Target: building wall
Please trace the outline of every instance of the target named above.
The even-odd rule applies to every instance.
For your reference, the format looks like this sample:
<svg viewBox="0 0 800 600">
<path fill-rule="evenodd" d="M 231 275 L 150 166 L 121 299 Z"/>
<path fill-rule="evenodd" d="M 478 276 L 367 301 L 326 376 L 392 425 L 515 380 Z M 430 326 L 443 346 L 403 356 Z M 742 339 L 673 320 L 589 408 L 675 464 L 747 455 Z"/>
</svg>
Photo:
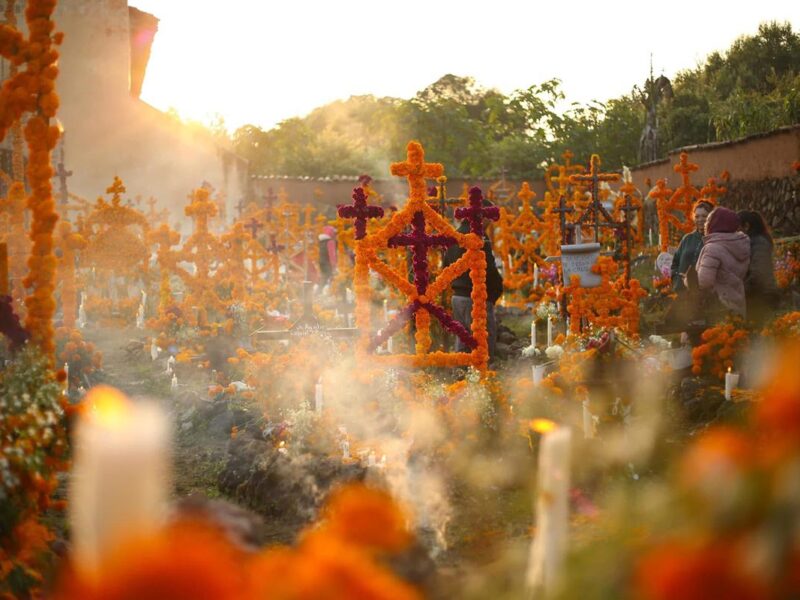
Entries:
<svg viewBox="0 0 800 600">
<path fill-rule="evenodd" d="M 122 178 L 130 196 L 155 197 L 161 207 L 170 208 L 174 220 L 182 220 L 187 195 L 205 180 L 225 193 L 230 203 L 236 203 L 245 192 L 247 181 L 247 164 L 222 147 L 204 131 L 187 127 L 136 98 L 130 93 L 131 48 L 128 0 L 60 0 L 55 16 L 57 28 L 65 33 L 59 64 L 60 74 L 57 84 L 61 103 L 58 117 L 64 128 L 65 166 L 74 173 L 68 180 L 69 191 L 92 200 L 102 193 L 116 174 Z"/>
</svg>

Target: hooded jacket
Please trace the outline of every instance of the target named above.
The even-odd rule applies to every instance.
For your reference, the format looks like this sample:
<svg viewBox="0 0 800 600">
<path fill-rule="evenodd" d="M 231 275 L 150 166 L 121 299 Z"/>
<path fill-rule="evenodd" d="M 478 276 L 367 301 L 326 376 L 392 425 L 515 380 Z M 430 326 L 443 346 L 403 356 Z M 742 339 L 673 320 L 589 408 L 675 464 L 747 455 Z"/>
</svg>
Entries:
<svg viewBox="0 0 800 600">
<path fill-rule="evenodd" d="M 697 263 L 698 284 L 701 289 L 713 291 L 725 307 L 744 316 L 746 312 L 746 306 L 744 281 L 748 271 L 750 256 L 750 241 L 748 236 L 741 231 L 711 233 L 703 237 L 703 244 Z"/>
</svg>

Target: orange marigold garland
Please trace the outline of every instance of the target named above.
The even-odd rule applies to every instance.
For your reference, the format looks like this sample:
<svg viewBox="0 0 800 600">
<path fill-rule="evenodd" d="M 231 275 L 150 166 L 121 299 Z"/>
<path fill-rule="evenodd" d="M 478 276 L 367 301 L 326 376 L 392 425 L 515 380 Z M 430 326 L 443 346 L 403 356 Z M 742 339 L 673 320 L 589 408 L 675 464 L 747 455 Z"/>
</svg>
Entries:
<svg viewBox="0 0 800 600">
<path fill-rule="evenodd" d="M 704 372 L 716 377 L 722 379 L 726 371 L 734 366 L 734 357 L 748 345 L 748 335 L 740 321 L 731 320 L 716 325 L 705 330 L 701 335 L 702 343 L 693 349 L 692 354 L 693 363 L 692 371 L 696 376 Z"/>
<path fill-rule="evenodd" d="M 416 321 L 416 354 L 409 355 L 372 356 L 370 360 L 389 364 L 423 366 L 452 366 L 473 365 L 484 369 L 488 361 L 486 318 L 485 256 L 481 237 L 474 233 L 460 234 L 428 204 L 425 180 L 442 176 L 443 165 L 424 162 L 424 151 L 420 143 L 411 141 L 408 145 L 407 161 L 393 164 L 391 168 L 393 174 L 407 177 L 410 191 L 407 205 L 395 213 L 384 227 L 372 233 L 366 234 L 366 220 L 380 216 L 378 208 L 366 206 L 366 196 L 359 187 L 354 193 L 355 204 L 340 208 L 340 216 L 356 218 L 356 262 L 354 276 L 357 327 L 363 332 L 359 347 L 359 353 L 367 353 L 396 332 L 413 316 Z M 380 334 L 370 340 L 370 300 L 369 273 L 370 267 L 403 292 L 409 303 Z M 473 287 L 472 336 L 442 308 L 432 301 L 447 288 L 454 278 L 469 270 Z M 430 245 L 449 245 L 455 242 L 467 250 L 454 265 L 444 271 L 429 285 L 426 252 Z M 435 317 L 448 329 L 454 332 L 473 348 L 470 353 L 429 352 L 431 344 L 430 329 L 431 316 Z M 414 254 L 415 284 L 408 283 L 407 278 L 378 259 L 378 252 L 388 247 L 410 246 Z M 478 220 L 477 214 L 470 213 L 467 218 Z M 402 233 L 410 225 L 412 233 Z"/>
<path fill-rule="evenodd" d="M 59 101 L 55 91 L 58 53 L 53 47 L 61 42 L 62 34 L 53 34 L 54 25 L 51 19 L 56 4 L 55 0 L 29 0 L 25 12 L 29 35 L 27 40 L 13 26 L 0 25 L 0 55 L 18 67 L 24 65 L 25 69 L 10 77 L 0 89 L 0 141 L 4 138 L 9 128 L 27 113 L 32 114 L 24 129 L 24 136 L 28 146 L 28 164 L 26 173 L 31 192 L 27 202 L 32 214 L 30 233 L 32 248 L 28 262 L 29 272 L 24 282 L 25 287 L 33 289 L 25 301 L 27 309 L 26 326 L 33 340 L 45 354 L 52 357 L 54 350 L 52 319 L 55 311 L 54 295 L 56 260 L 53 251 L 52 233 L 58 218 L 52 193 L 50 153 L 58 140 L 59 130 L 48 123 L 55 115 Z"/>
</svg>

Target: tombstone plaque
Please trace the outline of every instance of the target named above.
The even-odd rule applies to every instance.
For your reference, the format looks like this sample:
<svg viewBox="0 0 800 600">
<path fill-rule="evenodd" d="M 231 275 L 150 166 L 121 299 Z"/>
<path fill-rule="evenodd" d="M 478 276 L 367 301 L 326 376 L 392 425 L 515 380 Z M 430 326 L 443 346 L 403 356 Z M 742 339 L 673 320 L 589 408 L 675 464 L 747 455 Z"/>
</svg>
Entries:
<svg viewBox="0 0 800 600">
<path fill-rule="evenodd" d="M 563 273 L 563 279 L 566 285 L 569 283 L 573 275 L 578 275 L 580 279 L 580 286 L 585 288 L 598 287 L 602 280 L 600 275 L 592 272 L 591 268 L 596 264 L 600 254 L 600 243 L 586 243 L 584 244 L 561 245 L 561 258 Z"/>
<path fill-rule="evenodd" d="M 671 273 L 671 267 L 673 259 L 673 255 L 667 252 L 661 252 L 656 259 L 655 266 L 658 273 L 664 276 L 669 276 Z"/>
</svg>

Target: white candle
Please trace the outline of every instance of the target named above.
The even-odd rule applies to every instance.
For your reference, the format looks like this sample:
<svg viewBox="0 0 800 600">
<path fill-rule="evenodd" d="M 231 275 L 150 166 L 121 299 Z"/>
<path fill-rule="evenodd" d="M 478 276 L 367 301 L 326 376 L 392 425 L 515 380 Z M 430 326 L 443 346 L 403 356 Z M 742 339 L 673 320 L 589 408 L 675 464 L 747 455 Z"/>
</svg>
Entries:
<svg viewBox="0 0 800 600">
<path fill-rule="evenodd" d="M 388 322 L 388 299 L 384 299 L 383 302 L 383 314 L 384 322 Z"/>
<path fill-rule="evenodd" d="M 65 377 L 63 389 L 63 394 L 68 397 L 69 393 L 69 363 L 64 363 L 63 369 L 65 373 Z"/>
<path fill-rule="evenodd" d="M 157 345 L 155 340 L 151 340 L 150 352 L 151 360 L 155 361 L 158 357 L 159 353 L 159 349 Z"/>
<path fill-rule="evenodd" d="M 587 398 L 582 402 L 583 418 L 583 422 L 584 438 L 589 439 L 594 437 L 593 415 L 592 415 L 589 404 L 589 399 Z"/>
<path fill-rule="evenodd" d="M 649 245 L 652 246 L 653 244 L 653 232 L 652 228 L 650 228 L 648 233 Z"/>
<path fill-rule="evenodd" d="M 162 409 L 154 403 L 141 402 L 131 403 L 121 392 L 106 386 L 96 386 L 86 397 L 88 410 L 77 423 L 74 440 L 75 451 L 69 494 L 69 512 L 75 563 L 90 570 L 96 567 L 99 561 L 119 540 L 131 535 L 144 535 L 160 526 L 165 516 L 171 487 L 169 483 L 169 422 Z"/>
<path fill-rule="evenodd" d="M 538 265 L 536 262 L 534 265 L 534 280 L 533 284 L 534 288 L 538 287 L 539 271 Z"/>
<path fill-rule="evenodd" d="M 660 249 L 662 246 L 662 236 L 659 232 L 658 239 L 658 243 Z"/>
<path fill-rule="evenodd" d="M 536 319 L 534 318 L 531 323 L 531 331 L 530 335 L 531 339 L 530 345 L 535 347 L 536 345 Z"/>
<path fill-rule="evenodd" d="M 547 347 L 549 347 L 553 345 L 553 338 L 552 333 L 553 335 L 552 324 L 552 319 L 548 316 L 547 323 Z"/>
<path fill-rule="evenodd" d="M 393 352 L 393 338 L 391 337 L 389 337 L 387 341 L 387 350 L 389 354 L 392 354 Z"/>
<path fill-rule="evenodd" d="M 739 379 L 739 373 L 732 373 L 729 366 L 728 371 L 725 375 L 725 391 L 724 395 L 726 400 L 730 400 L 732 393 L 733 389 L 737 388 Z"/>
<path fill-rule="evenodd" d="M 344 439 L 341 443 L 342 455 L 343 460 L 349 460 L 350 458 L 350 445 L 348 440 Z"/>
<path fill-rule="evenodd" d="M 323 389 L 322 378 L 316 383 L 315 388 L 315 410 L 318 415 L 322 413 L 323 407 L 324 396 L 323 395 Z"/>
<path fill-rule="evenodd" d="M 175 375 L 173 372 L 170 386 L 170 390 L 174 392 L 178 389 L 178 382 L 176 374 Z"/>
<path fill-rule="evenodd" d="M 531 546 L 526 581 L 528 586 L 536 590 L 544 590 L 545 595 L 555 587 L 567 547 L 568 535 L 571 431 L 568 427 L 559 427 L 543 435 L 538 462 L 538 483 L 535 503 L 536 521 L 536 535 Z"/>
<path fill-rule="evenodd" d="M 545 369 L 545 365 L 533 365 L 532 370 L 532 377 L 534 385 L 539 385 L 544 377 Z"/>
</svg>

